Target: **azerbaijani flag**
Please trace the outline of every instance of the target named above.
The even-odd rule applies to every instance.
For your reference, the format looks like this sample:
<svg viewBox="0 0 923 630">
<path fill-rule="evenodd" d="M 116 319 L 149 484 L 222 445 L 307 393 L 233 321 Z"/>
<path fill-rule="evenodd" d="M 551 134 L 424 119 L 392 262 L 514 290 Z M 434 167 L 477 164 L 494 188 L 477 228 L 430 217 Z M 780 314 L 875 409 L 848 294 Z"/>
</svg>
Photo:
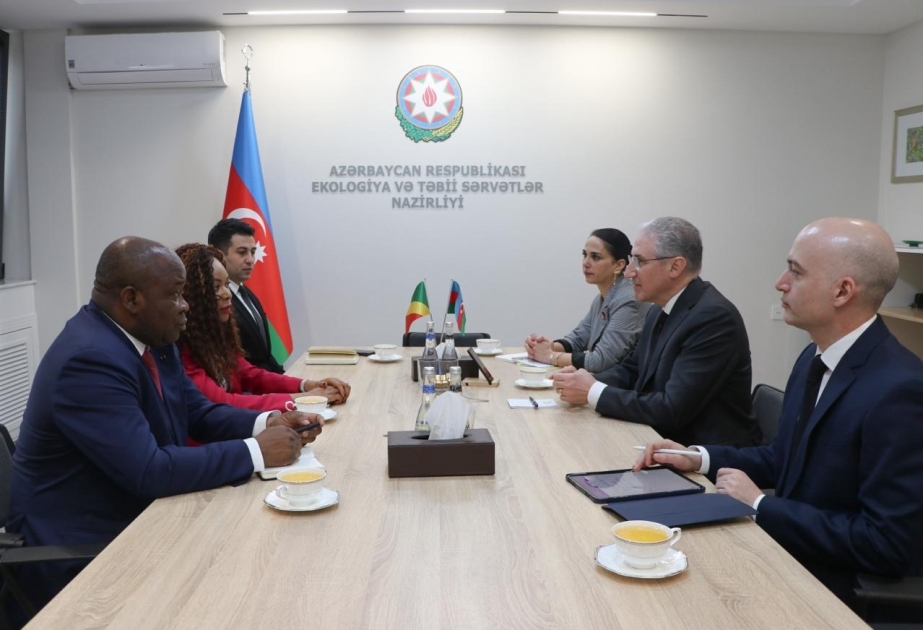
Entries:
<svg viewBox="0 0 923 630">
<path fill-rule="evenodd" d="M 252 112 L 250 93 L 248 88 L 243 95 L 236 134 L 223 217 L 244 220 L 255 229 L 256 250 L 254 268 L 247 287 L 254 291 L 265 310 L 268 322 L 272 355 L 281 365 L 292 352 L 293 345 L 280 271 L 272 230 Z"/>
<path fill-rule="evenodd" d="M 409 333 L 411 325 L 414 321 L 430 313 L 426 291 L 425 284 L 422 280 L 416 287 L 412 296 L 405 318 L 405 333 Z"/>
<path fill-rule="evenodd" d="M 459 333 L 465 333 L 466 317 L 465 308 L 459 284 L 453 278 L 447 310 L 447 314 L 455 314 L 456 318 L 456 327 Z"/>
</svg>

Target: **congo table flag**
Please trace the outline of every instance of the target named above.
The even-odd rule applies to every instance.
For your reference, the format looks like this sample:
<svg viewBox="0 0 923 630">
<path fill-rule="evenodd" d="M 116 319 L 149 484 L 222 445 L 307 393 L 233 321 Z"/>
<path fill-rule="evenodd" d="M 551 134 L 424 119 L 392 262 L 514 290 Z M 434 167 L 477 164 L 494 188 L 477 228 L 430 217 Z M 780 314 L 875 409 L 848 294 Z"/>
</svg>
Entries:
<svg viewBox="0 0 923 630">
<path fill-rule="evenodd" d="M 430 313 L 426 291 L 425 284 L 422 280 L 416 287 L 406 314 L 405 321 L 405 333 L 409 333 L 411 325 L 414 321 Z"/>
<path fill-rule="evenodd" d="M 255 229 L 256 250 L 254 268 L 247 287 L 254 291 L 264 308 L 267 317 L 272 355 L 281 365 L 292 352 L 293 345 L 277 254 L 275 246 L 252 113 L 250 93 L 248 88 L 243 94 L 231 164 L 223 218 L 234 218 L 246 221 Z"/>
</svg>

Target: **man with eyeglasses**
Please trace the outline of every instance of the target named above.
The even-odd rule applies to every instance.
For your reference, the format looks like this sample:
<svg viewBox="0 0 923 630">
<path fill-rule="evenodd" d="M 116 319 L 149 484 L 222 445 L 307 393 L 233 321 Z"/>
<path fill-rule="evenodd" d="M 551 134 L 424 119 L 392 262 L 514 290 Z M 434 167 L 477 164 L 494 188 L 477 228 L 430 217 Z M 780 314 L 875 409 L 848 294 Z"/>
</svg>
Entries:
<svg viewBox="0 0 923 630">
<path fill-rule="evenodd" d="M 637 301 L 655 304 L 648 312 L 638 345 L 621 364 L 595 375 L 566 367 L 553 376 L 555 387 L 564 402 L 577 405 L 590 403 L 601 415 L 652 426 L 661 436 L 686 444 L 712 443 L 745 446 L 759 443 L 760 432 L 750 409 L 751 363 L 748 336 L 737 308 L 709 283 L 699 277 L 702 259 L 702 243 L 698 229 L 685 219 L 663 216 L 644 225 L 635 241 L 625 274 L 633 283 Z"/>
</svg>

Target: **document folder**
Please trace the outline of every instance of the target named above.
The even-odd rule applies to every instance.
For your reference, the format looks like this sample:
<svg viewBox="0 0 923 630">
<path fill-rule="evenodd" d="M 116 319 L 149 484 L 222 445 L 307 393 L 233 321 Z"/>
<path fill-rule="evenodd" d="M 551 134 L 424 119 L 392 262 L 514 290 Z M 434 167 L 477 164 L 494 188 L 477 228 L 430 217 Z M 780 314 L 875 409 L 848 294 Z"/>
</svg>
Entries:
<svg viewBox="0 0 923 630">
<path fill-rule="evenodd" d="M 601 506 L 606 510 L 610 511 L 627 520 L 646 520 L 660 523 L 669 527 L 675 527 L 725 521 L 741 517 L 754 515 L 758 512 L 750 506 L 727 495 L 712 493 L 707 494 L 694 494 L 614 502 Z"/>
</svg>

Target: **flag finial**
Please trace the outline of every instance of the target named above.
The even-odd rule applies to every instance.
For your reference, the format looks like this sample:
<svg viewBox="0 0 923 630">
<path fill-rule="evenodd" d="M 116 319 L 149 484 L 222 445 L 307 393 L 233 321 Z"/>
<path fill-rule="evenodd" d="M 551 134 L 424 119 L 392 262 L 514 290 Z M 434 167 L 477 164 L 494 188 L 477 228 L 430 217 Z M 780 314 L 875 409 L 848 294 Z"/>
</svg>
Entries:
<svg viewBox="0 0 923 630">
<path fill-rule="evenodd" d="M 250 90 L 250 81 L 249 77 L 250 73 L 250 69 L 249 62 L 253 55 L 253 48 L 249 44 L 245 44 L 241 50 L 241 52 L 246 59 L 245 68 L 245 80 L 244 84 L 246 92 Z"/>
</svg>

